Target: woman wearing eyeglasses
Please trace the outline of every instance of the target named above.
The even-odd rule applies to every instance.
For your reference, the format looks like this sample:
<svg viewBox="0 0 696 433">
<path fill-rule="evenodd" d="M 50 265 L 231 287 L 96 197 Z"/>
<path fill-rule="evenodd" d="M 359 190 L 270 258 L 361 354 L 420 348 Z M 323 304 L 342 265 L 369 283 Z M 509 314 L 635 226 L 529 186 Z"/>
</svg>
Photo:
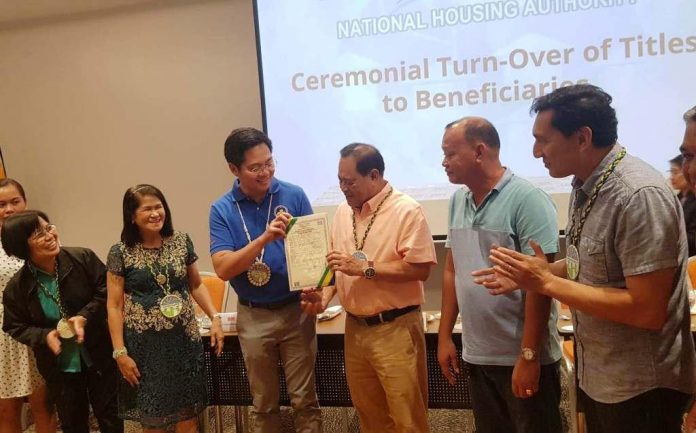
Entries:
<svg viewBox="0 0 696 433">
<path fill-rule="evenodd" d="M 51 224 L 47 215 L 40 211 L 23 211 L 10 216 L 4 222 L 1 235 L 2 245 L 8 255 L 24 260 L 24 264 L 8 283 L 3 297 L 4 315 L 3 330 L 17 340 L 33 349 L 39 371 L 46 381 L 49 396 L 55 402 L 63 433 L 88 433 L 89 404 L 91 405 L 102 433 L 123 433 L 123 424 L 117 415 L 116 387 L 118 378 L 116 365 L 111 357 L 111 348 L 106 319 L 106 268 L 93 251 L 85 248 L 60 246 L 56 226 Z"/>
<path fill-rule="evenodd" d="M 163 431 L 173 425 L 177 433 L 191 433 L 197 430 L 196 416 L 208 405 L 204 369 L 204 353 L 191 299 L 195 300 L 211 319 L 211 343 L 220 355 L 224 339 L 219 317 L 206 288 L 201 282 L 196 263 L 198 258 L 188 235 L 173 229 L 172 216 L 165 197 L 159 189 L 151 185 L 141 184 L 127 189 L 123 198 L 123 226 L 120 242 L 112 247 L 107 260 L 108 299 L 107 308 L 115 358 L 123 378 L 119 388 L 119 415 L 124 419 L 140 422 L 145 432 Z"/>
<path fill-rule="evenodd" d="M 34 418 L 37 433 L 52 433 L 56 431 L 55 418 L 47 400 L 46 386 L 37 369 L 33 353 L 29 347 L 18 342 L 5 333 L 0 331 L 0 433 L 21 433 L 21 409 L 25 396 L 29 400 Z M 15 180 L 9 178 L 5 178 L 0 181 L 0 230 L 5 219 L 11 215 L 24 210 L 26 206 L 26 198 L 24 190 L 21 184 Z M 0 248 L 0 300 L 8 280 L 24 265 L 22 260 L 8 256 L 4 249 Z M 3 309 L 0 304 L 0 325 L 3 319 Z"/>
</svg>

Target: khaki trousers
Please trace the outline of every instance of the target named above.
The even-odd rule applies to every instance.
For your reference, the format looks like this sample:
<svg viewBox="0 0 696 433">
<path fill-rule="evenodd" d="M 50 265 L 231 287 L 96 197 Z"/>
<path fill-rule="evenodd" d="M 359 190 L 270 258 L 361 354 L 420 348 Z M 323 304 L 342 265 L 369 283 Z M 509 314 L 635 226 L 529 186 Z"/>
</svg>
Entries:
<svg viewBox="0 0 696 433">
<path fill-rule="evenodd" d="M 346 374 L 352 400 L 358 414 L 362 433 L 425 433 L 430 432 L 427 411 L 428 398 L 427 381 L 426 352 L 423 324 L 420 308 L 397 318 L 391 322 L 369 327 L 347 315 L 345 333 L 345 348 Z"/>
<path fill-rule="evenodd" d="M 295 414 L 295 428 L 298 433 L 322 433 L 322 419 L 315 387 L 315 362 L 317 347 L 314 317 L 309 317 L 302 312 L 298 302 L 273 310 L 249 307 L 238 304 L 237 330 L 246 366 L 253 402 L 253 411 L 255 415 L 254 432 L 263 433 L 277 433 L 282 430 L 280 416 L 279 403 L 280 391 L 278 361 L 282 359 L 290 401 Z"/>
</svg>

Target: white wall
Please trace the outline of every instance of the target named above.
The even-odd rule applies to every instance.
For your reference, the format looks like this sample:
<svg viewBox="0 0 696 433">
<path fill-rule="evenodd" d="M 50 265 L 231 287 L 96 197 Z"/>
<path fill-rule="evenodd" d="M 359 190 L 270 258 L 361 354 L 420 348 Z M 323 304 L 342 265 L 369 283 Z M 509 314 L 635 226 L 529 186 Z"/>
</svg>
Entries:
<svg viewBox="0 0 696 433">
<path fill-rule="evenodd" d="M 121 202 L 126 187 L 142 182 L 153 183 L 163 190 L 171 206 L 175 227 L 191 234 L 200 257 L 199 267 L 210 270 L 207 215 L 211 202 L 229 188 L 232 179 L 223 157 L 223 143 L 228 133 L 237 126 L 262 126 L 251 0 L 203 1 L 147 2 L 114 10 L 0 25 L 0 141 L 8 173 L 25 185 L 30 207 L 44 209 L 58 225 L 64 244 L 92 247 L 104 260 L 110 246 L 118 240 L 122 223 Z"/>
</svg>

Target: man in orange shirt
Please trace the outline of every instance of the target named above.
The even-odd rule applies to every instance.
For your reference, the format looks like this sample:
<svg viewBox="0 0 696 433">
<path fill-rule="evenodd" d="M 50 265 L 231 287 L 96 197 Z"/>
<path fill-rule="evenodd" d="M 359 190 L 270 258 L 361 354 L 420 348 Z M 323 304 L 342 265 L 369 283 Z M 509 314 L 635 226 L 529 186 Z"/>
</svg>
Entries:
<svg viewBox="0 0 696 433">
<path fill-rule="evenodd" d="M 384 178 L 384 161 L 378 149 L 368 144 L 354 143 L 342 148 L 338 171 L 339 185 L 347 200 L 337 208 L 333 223 L 332 241 L 333 249 L 328 256 L 328 262 L 336 277 L 336 287 L 325 288 L 322 294 L 305 292 L 303 304 L 305 311 L 315 313 L 323 310 L 337 291 L 341 302 L 347 312 L 345 335 L 346 376 L 363 433 L 406 432 L 429 432 L 427 413 L 428 400 L 425 338 L 420 306 L 424 302 L 423 281 L 427 279 L 436 259 L 431 233 L 420 205 L 416 201 L 393 188 Z"/>
</svg>

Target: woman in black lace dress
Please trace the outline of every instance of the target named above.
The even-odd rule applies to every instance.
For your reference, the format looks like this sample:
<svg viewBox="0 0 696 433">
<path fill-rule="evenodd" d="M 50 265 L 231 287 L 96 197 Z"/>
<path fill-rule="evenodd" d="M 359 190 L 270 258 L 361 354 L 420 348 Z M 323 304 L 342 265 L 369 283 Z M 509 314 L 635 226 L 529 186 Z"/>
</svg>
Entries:
<svg viewBox="0 0 696 433">
<path fill-rule="evenodd" d="M 161 431 L 174 424 L 178 433 L 197 431 L 195 418 L 207 405 L 203 350 L 191 298 L 192 296 L 212 321 L 211 342 L 220 354 L 223 342 L 221 324 L 206 287 L 202 283 L 195 263 L 198 258 L 188 234 L 173 230 L 171 213 L 162 192 L 152 185 L 138 185 L 127 190 L 123 200 L 124 225 L 120 242 L 111 248 L 107 262 L 107 276 L 109 325 L 116 361 L 123 377 L 119 389 L 119 414 L 121 418 L 140 422 L 146 431 Z"/>
</svg>

